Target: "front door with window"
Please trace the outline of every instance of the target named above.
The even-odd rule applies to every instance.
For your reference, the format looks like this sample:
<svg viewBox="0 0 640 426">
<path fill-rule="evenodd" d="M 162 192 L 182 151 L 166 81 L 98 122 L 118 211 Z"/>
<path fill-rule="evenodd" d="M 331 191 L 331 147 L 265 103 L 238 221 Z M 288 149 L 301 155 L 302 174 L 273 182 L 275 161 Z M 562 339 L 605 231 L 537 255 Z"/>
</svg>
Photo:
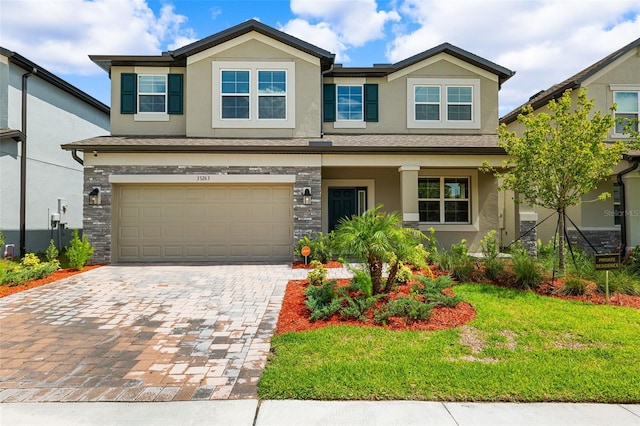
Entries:
<svg viewBox="0 0 640 426">
<path fill-rule="evenodd" d="M 350 218 L 354 215 L 362 214 L 366 209 L 366 188 L 348 187 L 330 187 L 328 190 L 328 221 L 329 231 L 334 231 L 342 218 Z"/>
</svg>

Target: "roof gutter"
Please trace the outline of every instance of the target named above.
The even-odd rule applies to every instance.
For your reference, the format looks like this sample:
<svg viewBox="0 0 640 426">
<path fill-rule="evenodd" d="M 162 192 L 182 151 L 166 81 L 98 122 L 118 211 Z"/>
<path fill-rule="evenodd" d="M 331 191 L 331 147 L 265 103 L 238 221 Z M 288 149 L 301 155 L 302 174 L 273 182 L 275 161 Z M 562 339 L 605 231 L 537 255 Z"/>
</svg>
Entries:
<svg viewBox="0 0 640 426">
<path fill-rule="evenodd" d="M 21 258 L 26 254 L 26 185 L 27 153 L 27 79 L 38 72 L 35 66 L 32 70 L 22 75 L 22 80 L 21 93 L 22 97 L 21 108 L 22 129 L 21 130 L 24 136 L 21 145 L 20 179 L 20 208 L 19 212 L 20 220 L 20 230 L 19 235 L 20 243 L 19 245 Z"/>
<path fill-rule="evenodd" d="M 72 158 L 82 166 L 84 166 L 84 164 L 83 159 L 78 156 L 77 153 L 77 149 L 72 149 L 71 152 Z"/>
<path fill-rule="evenodd" d="M 631 162 L 631 166 L 623 170 L 616 175 L 617 183 L 620 189 L 620 208 L 623 213 L 620 217 L 621 235 L 621 241 L 620 248 L 622 256 L 626 255 L 627 245 L 627 231 L 626 208 L 626 195 L 625 186 L 623 180 L 623 176 L 635 170 L 639 167 L 640 163 L 640 159 L 636 157 L 632 158 L 627 159 Z"/>
</svg>

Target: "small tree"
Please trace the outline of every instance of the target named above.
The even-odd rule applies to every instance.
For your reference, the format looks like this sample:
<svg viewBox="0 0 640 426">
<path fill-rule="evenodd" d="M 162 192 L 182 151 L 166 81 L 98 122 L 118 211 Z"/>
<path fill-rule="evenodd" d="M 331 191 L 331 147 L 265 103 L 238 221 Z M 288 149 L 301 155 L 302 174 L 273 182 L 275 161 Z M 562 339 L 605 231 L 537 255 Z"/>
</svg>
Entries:
<svg viewBox="0 0 640 426">
<path fill-rule="evenodd" d="M 373 209 L 366 211 L 360 216 L 354 216 L 349 219 L 341 219 L 335 235 L 334 246 L 340 253 L 355 256 L 366 264 L 372 281 L 372 295 L 380 294 L 384 291 L 382 271 L 384 263 L 393 258 L 394 264 L 391 269 L 391 274 L 395 275 L 399 266 L 395 262 L 401 261 L 411 254 L 410 246 L 417 247 L 421 239 L 427 237 L 419 231 L 414 229 L 401 227 L 402 220 L 398 214 L 394 213 L 389 214 L 380 212 L 382 205 L 378 205 Z"/>
<path fill-rule="evenodd" d="M 564 237 L 565 233 L 565 212 L 568 207 L 580 204 L 584 195 L 593 189 L 612 173 L 613 167 L 621 160 L 621 156 L 625 149 L 625 144 L 620 141 L 610 144 L 604 143 L 610 130 L 614 126 L 615 120 L 610 114 L 603 114 L 599 111 L 592 112 L 594 105 L 592 100 L 587 99 L 586 90 L 582 89 L 578 91 L 577 105 L 573 105 L 570 89 L 566 91 L 561 98 L 548 102 L 549 113 L 543 112 L 533 114 L 532 106 L 526 105 L 517 120 L 526 127 L 521 136 L 507 130 L 503 123 L 498 129 L 499 143 L 511 158 L 505 165 L 509 171 L 495 174 L 504 179 L 501 189 L 509 189 L 519 194 L 528 204 L 554 210 L 559 214 L 558 231 L 560 235 L 558 249 L 559 268 L 564 271 L 565 265 Z M 600 199 L 608 198 L 610 194 L 602 193 Z"/>
</svg>

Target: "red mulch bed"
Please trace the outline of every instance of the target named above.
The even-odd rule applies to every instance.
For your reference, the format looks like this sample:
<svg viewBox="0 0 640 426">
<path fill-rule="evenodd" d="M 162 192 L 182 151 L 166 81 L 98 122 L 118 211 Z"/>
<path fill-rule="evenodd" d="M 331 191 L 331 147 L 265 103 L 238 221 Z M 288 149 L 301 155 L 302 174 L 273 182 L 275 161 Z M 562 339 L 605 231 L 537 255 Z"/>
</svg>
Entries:
<svg viewBox="0 0 640 426">
<path fill-rule="evenodd" d="M 306 264 L 302 261 L 297 261 L 292 263 L 292 269 L 312 269 L 310 262 Z M 325 268 L 340 268 L 344 265 L 340 262 L 336 261 L 334 261 L 333 260 L 323 264 Z"/>
<path fill-rule="evenodd" d="M 597 304 L 606 304 L 606 296 L 602 293 L 596 292 L 596 283 L 588 283 L 589 289 L 588 294 L 577 296 L 561 294 L 561 290 L 564 284 L 564 278 L 556 278 L 553 283 L 549 280 L 544 282 L 536 291 L 539 294 L 547 296 L 559 298 L 567 300 L 573 300 Z M 640 309 L 640 296 L 633 296 L 616 293 L 610 294 L 609 303 L 611 305 L 629 307 L 631 308 Z"/>
<path fill-rule="evenodd" d="M 51 275 L 47 277 L 26 282 L 16 286 L 0 285 L 0 298 L 4 297 L 33 288 L 37 287 L 83 272 L 85 272 L 97 268 L 104 265 L 99 264 L 97 265 L 86 266 L 80 271 L 70 268 L 57 270 Z"/>
<path fill-rule="evenodd" d="M 304 290 L 308 284 L 309 280 L 293 280 L 288 282 L 275 333 L 283 333 L 295 331 L 302 331 L 316 329 L 333 325 L 349 325 L 365 327 L 375 327 L 398 331 L 407 330 L 437 330 L 451 328 L 465 324 L 475 318 L 476 312 L 472 306 L 465 302 L 459 303 L 455 308 L 439 307 L 434 309 L 432 315 L 428 321 L 419 321 L 409 324 L 405 324 L 404 320 L 396 318 L 389 318 L 386 325 L 375 325 L 371 314 L 366 321 L 352 319 L 346 320 L 340 318 L 337 314 L 326 320 L 320 320 L 313 322 L 309 320 L 310 312 L 304 303 L 305 299 Z M 389 297 L 394 298 L 409 293 L 410 285 L 402 285 Z M 349 285 L 350 279 L 337 279 L 339 287 Z M 376 307 L 380 306 L 384 301 L 379 301 Z"/>
</svg>

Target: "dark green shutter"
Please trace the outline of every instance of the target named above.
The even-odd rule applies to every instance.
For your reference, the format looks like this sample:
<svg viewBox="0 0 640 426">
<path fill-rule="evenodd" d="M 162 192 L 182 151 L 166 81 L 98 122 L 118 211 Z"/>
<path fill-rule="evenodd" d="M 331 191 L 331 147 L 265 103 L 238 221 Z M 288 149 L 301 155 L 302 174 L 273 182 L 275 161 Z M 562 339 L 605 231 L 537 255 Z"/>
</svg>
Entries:
<svg viewBox="0 0 640 426">
<path fill-rule="evenodd" d="M 336 84 L 323 84 L 323 122 L 336 122 Z"/>
<path fill-rule="evenodd" d="M 378 84 L 364 84 L 364 114 L 366 122 L 378 122 L 379 117 L 378 106 Z"/>
<path fill-rule="evenodd" d="M 122 73 L 121 76 L 121 114 L 134 114 L 137 112 L 136 109 L 137 101 L 136 103 L 137 89 L 137 75 L 134 73 Z"/>
<path fill-rule="evenodd" d="M 168 114 L 183 114 L 183 74 L 168 74 L 168 106 L 167 110 Z"/>
</svg>

